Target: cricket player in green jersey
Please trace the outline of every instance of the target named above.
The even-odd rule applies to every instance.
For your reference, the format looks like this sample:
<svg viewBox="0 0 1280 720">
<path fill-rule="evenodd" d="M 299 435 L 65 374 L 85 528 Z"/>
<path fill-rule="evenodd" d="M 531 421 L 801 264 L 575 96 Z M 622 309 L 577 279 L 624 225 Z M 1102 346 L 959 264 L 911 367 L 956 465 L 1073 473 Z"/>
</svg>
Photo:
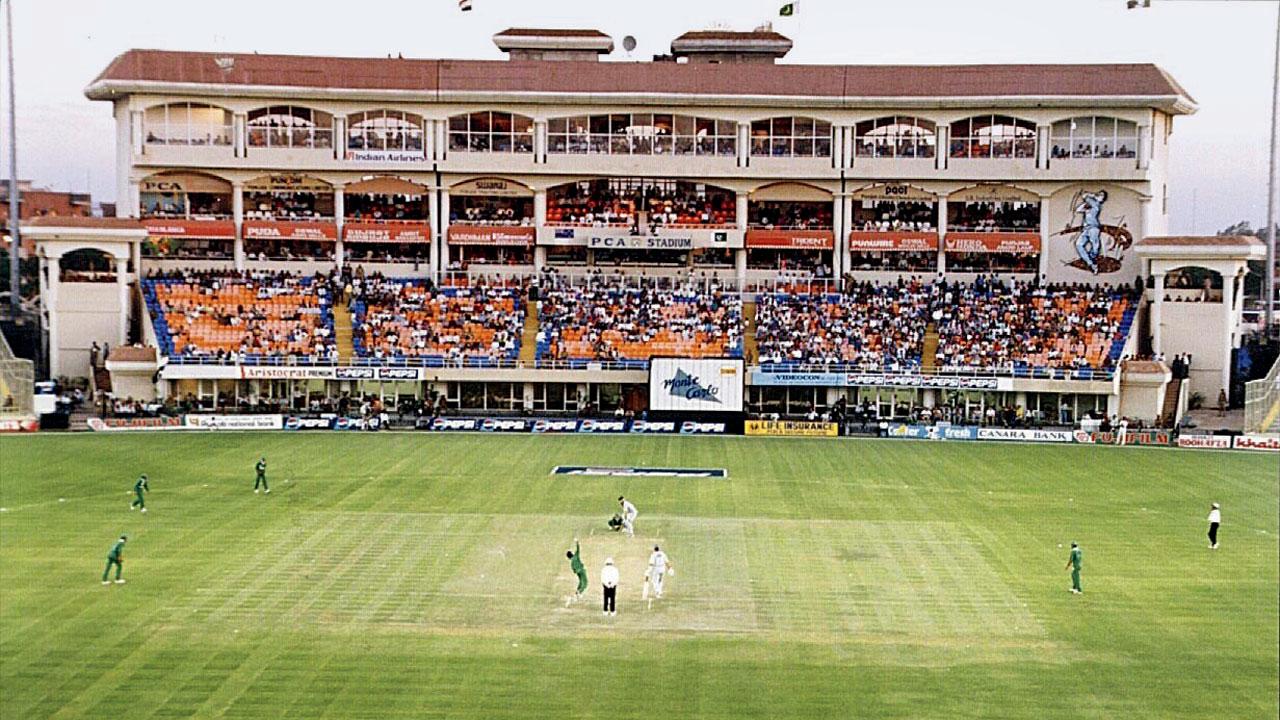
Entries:
<svg viewBox="0 0 1280 720">
<path fill-rule="evenodd" d="M 107 557 L 107 563 L 102 578 L 102 585 L 110 584 L 108 577 L 113 564 L 116 569 L 116 577 L 115 582 L 122 585 L 125 581 L 121 576 L 122 571 L 123 553 L 124 546 L 127 541 L 127 535 L 121 535 L 111 548 Z"/>
<path fill-rule="evenodd" d="M 134 486 L 134 490 L 137 498 L 130 504 L 130 510 L 136 508 L 140 508 L 142 513 L 148 512 L 145 506 L 144 492 L 149 492 L 148 477 L 144 474 L 139 477 Z"/>
<path fill-rule="evenodd" d="M 268 494 L 270 491 L 267 482 L 266 473 L 267 465 L 265 457 L 261 457 L 256 466 L 256 477 L 254 489 L 256 495 L 259 491 L 259 487 Z"/>
<path fill-rule="evenodd" d="M 1080 575 L 1082 566 L 1082 550 L 1076 542 L 1072 542 L 1069 559 L 1064 569 L 1071 569 L 1072 583 L 1071 593 L 1075 594 L 1083 594 Z"/>
<path fill-rule="evenodd" d="M 566 557 L 571 561 L 571 569 L 577 577 L 578 582 L 575 594 L 568 597 L 566 601 L 566 607 L 582 598 L 588 585 L 588 580 L 584 565 L 581 559 L 580 550 L 580 544 L 577 538 L 574 538 L 575 546 L 574 551 L 566 551 Z"/>
</svg>

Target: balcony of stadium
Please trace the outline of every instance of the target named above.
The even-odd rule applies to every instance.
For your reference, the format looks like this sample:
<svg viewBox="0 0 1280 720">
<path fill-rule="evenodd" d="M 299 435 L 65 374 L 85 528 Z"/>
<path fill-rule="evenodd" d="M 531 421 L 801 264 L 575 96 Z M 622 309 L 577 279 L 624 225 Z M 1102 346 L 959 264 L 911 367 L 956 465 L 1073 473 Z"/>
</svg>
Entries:
<svg viewBox="0 0 1280 720">
<path fill-rule="evenodd" d="M 346 186 L 338 197 L 342 198 L 342 261 L 360 266 L 369 271 L 424 275 L 428 274 L 431 262 L 432 230 L 430 216 L 429 189 L 425 186 L 396 176 L 378 175 L 365 177 Z"/>
<path fill-rule="evenodd" d="M 947 223 L 944 241 L 943 270 L 949 273 L 968 274 L 1012 274 L 1034 278 L 1040 271 L 1042 211 L 1042 198 L 1035 193 L 1008 185 L 980 185 L 954 192 L 947 200 Z"/>
<path fill-rule="evenodd" d="M 311 176 L 292 174 L 274 174 L 260 177 L 243 184 L 243 220 L 242 224 L 243 252 L 247 258 L 257 262 L 288 263 L 291 270 L 312 271 L 317 263 L 332 266 L 336 261 L 336 245 L 338 234 L 335 211 L 335 190 L 332 184 Z"/>
<path fill-rule="evenodd" d="M 939 269 L 939 198 L 933 193 L 908 184 L 877 184 L 852 192 L 848 245 L 850 253 L 849 269 L 860 277 L 876 277 L 881 273 L 887 281 L 902 275 L 931 276 Z M 915 151 L 923 150 L 926 146 L 922 144 Z M 895 147 L 894 152 L 902 151 L 902 147 Z"/>
<path fill-rule="evenodd" d="M 175 265 L 206 267 L 231 267 L 235 257 L 236 234 L 233 216 L 236 195 L 230 182 L 212 175 L 194 172 L 170 172 L 151 175 L 139 183 L 139 213 L 149 237 L 141 249 L 142 256 L 155 267 Z"/>
<path fill-rule="evenodd" d="M 531 274 L 535 265 L 535 193 L 531 188 L 521 183 L 498 177 L 482 177 L 455 183 L 448 190 L 445 201 L 448 215 L 443 267 L 447 273 L 470 272 L 495 275 Z"/>
<path fill-rule="evenodd" d="M 791 278 L 830 278 L 833 273 L 835 248 L 834 219 L 834 196 L 830 191 L 816 186 L 798 183 L 777 183 L 757 188 L 747 196 L 747 228 L 745 242 L 745 276 L 751 283 L 764 283 Z"/>
</svg>

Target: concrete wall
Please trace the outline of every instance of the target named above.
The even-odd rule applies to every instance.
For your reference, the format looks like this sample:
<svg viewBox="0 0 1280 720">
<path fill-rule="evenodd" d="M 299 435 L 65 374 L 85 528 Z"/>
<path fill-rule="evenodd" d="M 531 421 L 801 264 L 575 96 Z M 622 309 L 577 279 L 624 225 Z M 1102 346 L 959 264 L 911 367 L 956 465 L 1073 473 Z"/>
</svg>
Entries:
<svg viewBox="0 0 1280 720">
<path fill-rule="evenodd" d="M 1204 396 L 1206 405 L 1216 404 L 1219 391 L 1223 388 L 1223 372 L 1227 358 L 1223 348 L 1228 346 L 1228 331 L 1223 325 L 1223 305 L 1219 302 L 1198 303 L 1180 302 L 1164 302 L 1162 311 L 1163 344 L 1165 357 L 1171 359 L 1174 355 L 1192 353 L 1193 359 L 1190 380 L 1190 392 L 1199 392 Z"/>
<path fill-rule="evenodd" d="M 92 343 L 117 345 L 120 318 L 119 295 L 116 283 L 80 283 L 69 282 L 60 284 L 56 310 L 59 314 L 58 367 L 50 369 L 54 376 L 87 377 L 91 375 L 89 367 L 89 350 Z"/>
</svg>

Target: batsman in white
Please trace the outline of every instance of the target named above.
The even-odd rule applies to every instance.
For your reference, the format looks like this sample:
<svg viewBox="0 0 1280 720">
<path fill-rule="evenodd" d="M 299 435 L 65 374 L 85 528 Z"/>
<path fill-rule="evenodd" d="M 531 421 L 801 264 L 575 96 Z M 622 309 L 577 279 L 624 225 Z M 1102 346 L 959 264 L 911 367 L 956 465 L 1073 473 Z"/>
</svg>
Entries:
<svg viewBox="0 0 1280 720">
<path fill-rule="evenodd" d="M 648 566 L 645 573 L 645 586 L 643 595 L 647 598 L 649 585 L 652 585 L 654 596 L 658 599 L 662 598 L 665 579 L 668 573 L 674 574 L 673 564 L 668 556 L 656 544 L 650 556 Z"/>
<path fill-rule="evenodd" d="M 630 536 L 634 536 L 634 522 L 638 514 L 637 507 L 623 496 L 619 496 L 618 500 L 621 507 L 621 511 L 623 524 L 623 530 Z"/>
</svg>

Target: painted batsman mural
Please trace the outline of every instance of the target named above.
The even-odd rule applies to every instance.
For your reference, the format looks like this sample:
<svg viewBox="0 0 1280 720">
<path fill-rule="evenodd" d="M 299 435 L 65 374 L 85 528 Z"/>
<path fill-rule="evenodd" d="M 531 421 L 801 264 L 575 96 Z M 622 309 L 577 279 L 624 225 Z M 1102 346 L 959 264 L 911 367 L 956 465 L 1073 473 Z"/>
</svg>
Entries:
<svg viewBox="0 0 1280 720">
<path fill-rule="evenodd" d="M 1050 237 L 1048 271 L 1050 281 L 1080 281 L 1131 282 L 1139 267 L 1136 258 L 1130 258 L 1134 237 L 1129 218 L 1138 221 L 1140 209 L 1136 193 L 1122 188 L 1092 187 L 1079 187 L 1061 190 L 1051 198 L 1051 228 L 1058 228 Z"/>
</svg>

